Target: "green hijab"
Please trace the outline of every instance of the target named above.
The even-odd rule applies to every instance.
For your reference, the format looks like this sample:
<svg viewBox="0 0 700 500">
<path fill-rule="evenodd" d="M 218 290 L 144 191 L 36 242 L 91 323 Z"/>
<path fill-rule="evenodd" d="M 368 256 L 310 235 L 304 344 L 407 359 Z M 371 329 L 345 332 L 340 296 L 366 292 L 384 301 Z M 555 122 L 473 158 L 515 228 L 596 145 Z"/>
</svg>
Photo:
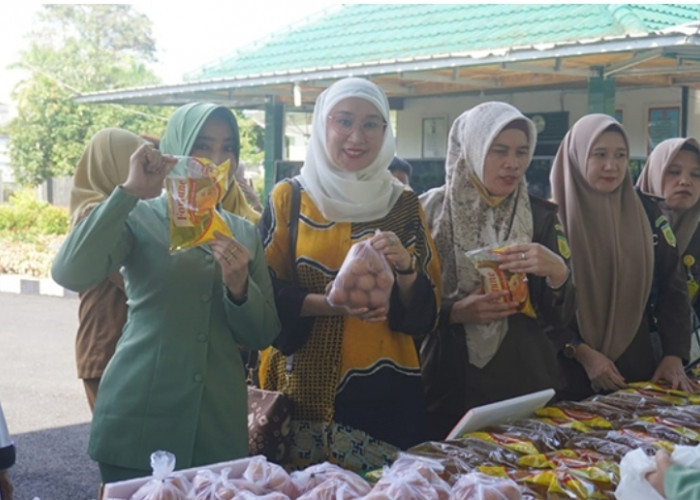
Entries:
<svg viewBox="0 0 700 500">
<path fill-rule="evenodd" d="M 202 127 L 211 114 L 216 110 L 229 121 L 235 136 L 234 151 L 236 158 L 240 160 L 240 141 L 238 125 L 233 112 L 228 108 L 211 103 L 196 102 L 182 106 L 175 111 L 167 123 L 166 129 L 161 139 L 159 148 L 162 153 L 175 155 L 188 156 Z"/>
</svg>

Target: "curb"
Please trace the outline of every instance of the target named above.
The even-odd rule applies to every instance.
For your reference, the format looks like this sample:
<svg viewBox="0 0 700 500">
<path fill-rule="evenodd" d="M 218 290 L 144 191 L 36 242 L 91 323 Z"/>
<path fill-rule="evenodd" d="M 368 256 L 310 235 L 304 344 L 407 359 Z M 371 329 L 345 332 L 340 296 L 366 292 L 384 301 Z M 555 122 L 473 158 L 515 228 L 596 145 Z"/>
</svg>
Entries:
<svg viewBox="0 0 700 500">
<path fill-rule="evenodd" d="M 0 293 L 8 293 L 51 296 L 65 298 L 77 298 L 79 293 L 66 289 L 58 284 L 50 278 L 39 278 L 17 275 L 0 274 Z"/>
</svg>

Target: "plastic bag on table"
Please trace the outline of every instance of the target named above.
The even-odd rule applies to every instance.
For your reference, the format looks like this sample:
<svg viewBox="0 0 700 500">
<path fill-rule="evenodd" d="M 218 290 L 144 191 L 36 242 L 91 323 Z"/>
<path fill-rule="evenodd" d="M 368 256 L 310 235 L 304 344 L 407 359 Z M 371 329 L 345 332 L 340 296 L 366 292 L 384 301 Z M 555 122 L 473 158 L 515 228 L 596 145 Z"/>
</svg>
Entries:
<svg viewBox="0 0 700 500">
<path fill-rule="evenodd" d="M 263 489 L 263 493 L 278 492 L 283 493 L 291 498 L 296 498 L 298 495 L 298 491 L 292 479 L 285 469 L 277 464 L 269 462 L 262 456 L 256 456 L 251 458 L 247 467 L 242 476 L 246 480 L 259 486 Z"/>
<path fill-rule="evenodd" d="M 190 483 L 184 475 L 174 472 L 175 466 L 175 457 L 172 453 L 165 451 L 157 451 L 152 453 L 150 459 L 153 472 L 153 478 L 140 487 L 130 498 L 130 500 L 189 500 L 192 488 Z"/>
<path fill-rule="evenodd" d="M 448 500 L 451 498 L 449 485 L 440 479 L 438 482 L 432 482 L 415 469 L 407 469 L 398 474 L 393 474 L 390 472 L 384 472 L 381 479 L 378 481 L 367 496 L 362 498 L 366 500 L 383 498 L 387 497 L 392 499 L 413 500 Z"/>
<path fill-rule="evenodd" d="M 498 258 L 504 249 L 515 244 L 521 243 L 525 241 L 509 241 L 501 245 L 495 245 L 474 249 L 466 252 L 466 256 L 473 264 L 480 274 L 483 293 L 502 291 L 508 291 L 510 295 L 503 298 L 502 302 L 516 302 L 518 306 L 517 311 L 534 318 L 536 315 L 530 299 L 527 274 L 520 272 L 516 273 L 500 269 Z"/>
<path fill-rule="evenodd" d="M 340 490 L 340 486 L 344 485 L 343 490 L 337 492 L 333 498 L 341 498 L 341 495 L 348 495 L 352 498 L 357 498 L 366 494 L 370 491 L 371 487 L 367 481 L 357 474 L 330 462 L 325 462 L 312 465 L 302 470 L 292 472 L 290 475 L 300 495 L 310 495 L 309 498 L 316 498 L 312 495 L 316 495 L 320 498 L 329 498 L 335 489 Z"/>
<path fill-rule="evenodd" d="M 345 306 L 351 308 L 362 308 L 377 309 L 381 307 L 388 307 L 394 280 L 393 272 L 384 255 L 373 247 L 369 240 L 364 240 L 352 245 L 332 285 L 328 295 L 329 302 L 335 306 Z"/>
<path fill-rule="evenodd" d="M 225 236 L 231 236 L 230 229 L 216 209 L 216 205 L 222 200 L 227 190 L 230 161 L 226 160 L 221 165 L 216 165 L 208 159 L 184 156 L 179 158 L 171 173 L 165 179 L 165 184 L 170 224 L 170 252 L 172 253 L 206 243 L 214 239 L 214 232 L 218 232 Z"/>
<path fill-rule="evenodd" d="M 452 494 L 453 498 L 465 498 L 476 500 L 519 500 L 523 497 L 520 488 L 515 481 L 508 479 L 497 478 L 477 472 L 462 475 L 452 487 Z"/>
</svg>

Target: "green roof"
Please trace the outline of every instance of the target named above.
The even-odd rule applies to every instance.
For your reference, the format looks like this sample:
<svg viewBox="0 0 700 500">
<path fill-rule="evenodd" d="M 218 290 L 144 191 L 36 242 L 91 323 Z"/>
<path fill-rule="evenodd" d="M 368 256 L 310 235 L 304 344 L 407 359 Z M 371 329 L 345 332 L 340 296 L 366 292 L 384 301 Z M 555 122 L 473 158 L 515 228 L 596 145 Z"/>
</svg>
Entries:
<svg viewBox="0 0 700 500">
<path fill-rule="evenodd" d="M 651 33 L 675 26 L 700 20 L 700 4 L 397 4 L 350 4 L 331 8 L 318 16 L 267 37 L 186 75 L 187 81 L 260 75 L 294 71 L 299 72 L 384 61 L 409 60 L 438 55 L 494 51 L 545 44 L 573 43 L 577 41 Z"/>
</svg>

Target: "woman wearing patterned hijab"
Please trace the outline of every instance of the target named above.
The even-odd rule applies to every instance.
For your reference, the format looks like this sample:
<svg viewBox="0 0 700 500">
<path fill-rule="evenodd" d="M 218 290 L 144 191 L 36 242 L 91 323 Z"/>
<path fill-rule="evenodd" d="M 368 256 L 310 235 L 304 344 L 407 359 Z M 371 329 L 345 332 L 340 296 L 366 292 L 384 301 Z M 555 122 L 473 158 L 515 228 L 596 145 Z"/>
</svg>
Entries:
<svg viewBox="0 0 700 500">
<path fill-rule="evenodd" d="M 419 360 L 414 340 L 434 329 L 439 301 L 439 266 L 417 196 L 392 176 L 387 168 L 394 155 L 394 139 L 389 122 L 389 101 L 379 87 L 364 79 L 350 78 L 337 81 L 318 97 L 314 111 L 311 139 L 300 175 L 301 193 L 299 218 L 290 222 L 292 185 L 283 180 L 272 191 L 260 226 L 266 253 L 276 290 L 276 301 L 283 329 L 273 348 L 261 353 L 260 379 L 264 388 L 282 390 L 293 396 L 291 468 L 328 460 L 358 471 L 381 467 L 399 451 L 425 439 L 425 403 L 421 388 Z M 352 244 L 368 239 L 376 250 L 384 254 L 395 275 L 389 307 L 351 309 L 332 305 L 326 298 L 327 288 L 336 276 Z M 290 248 L 290 226 L 298 230 L 296 248 Z"/>
<path fill-rule="evenodd" d="M 596 392 L 618 390 L 630 382 L 663 379 L 676 388 L 693 389 L 683 370 L 683 360 L 687 360 L 690 340 L 690 315 L 687 292 L 679 267 L 675 238 L 656 201 L 634 190 L 628 167 L 629 142 L 622 126 L 610 116 L 592 113 L 577 121 L 562 141 L 554 161 L 550 178 L 554 200 L 559 205 L 563 224 L 571 245 L 572 269 L 577 291 L 577 318 L 573 326 L 574 338 L 564 349 L 560 358 L 566 385 L 561 394 L 565 399 L 582 399 Z M 658 336 L 654 332 L 653 318 L 658 322 Z M 655 337 L 660 337 L 660 347 L 654 348 Z"/>
<path fill-rule="evenodd" d="M 229 109 L 213 105 L 201 106 L 209 111 L 198 112 L 200 107 L 189 105 L 177 110 L 167 125 L 158 151 L 150 143 L 143 144 L 131 156 L 128 177 L 72 229 L 55 257 L 51 273 L 55 281 L 72 290 L 82 291 L 99 282 L 116 269 L 121 269 L 128 299 L 128 314 L 122 336 L 102 378 L 92 420 L 88 453 L 98 463 L 104 483 L 151 475 L 150 454 L 157 450 L 168 450 L 177 456 L 177 469 L 187 468 L 240 458 L 248 455 L 246 385 L 239 345 L 253 350 L 267 347 L 280 331 L 274 304 L 272 287 L 259 235 L 254 224 L 222 209 L 221 215 L 233 236 L 229 238 L 215 232 L 215 239 L 206 244 L 170 254 L 170 216 L 162 186 L 176 159 L 163 153 L 204 156 L 218 164 L 226 160 L 237 161 L 239 139 L 235 119 Z"/>
<path fill-rule="evenodd" d="M 546 328 L 569 323 L 574 311 L 574 293 L 567 264 L 568 250 L 553 204 L 527 194 L 525 173 L 533 154 L 537 138 L 534 124 L 513 106 L 499 102 L 485 102 L 463 113 L 453 123 L 449 137 L 444 186 L 430 190 L 421 197 L 442 264 L 443 288 L 439 338 L 431 338 L 424 348 L 426 355 L 430 342 L 447 343 L 452 339 L 453 347 L 444 347 L 452 354 L 450 362 L 442 363 L 430 356 L 423 359 L 433 439 L 442 439 L 468 408 L 556 386 L 556 350 L 545 333 Z M 519 312 L 518 305 L 506 291 L 484 292 L 479 271 L 467 257 L 465 252 L 483 247 L 507 245 L 500 259 L 500 269 L 526 273 L 529 294 L 535 313 L 530 315 Z M 461 346 L 460 357 L 454 356 Z"/>
<path fill-rule="evenodd" d="M 79 378 L 83 380 L 89 406 L 93 410 L 100 380 L 106 366 L 113 354 L 127 317 L 127 309 L 123 278 L 117 269 L 99 284 L 81 293 L 78 313 L 79 319 L 76 341 L 76 360 Z M 70 200 L 70 220 L 72 228 L 89 213 L 91 209 L 109 197 L 115 187 L 126 180 L 129 166 L 129 157 L 144 141 L 141 137 L 129 131 L 117 128 L 108 128 L 97 132 L 90 140 L 78 163 L 74 174 Z"/>
</svg>

